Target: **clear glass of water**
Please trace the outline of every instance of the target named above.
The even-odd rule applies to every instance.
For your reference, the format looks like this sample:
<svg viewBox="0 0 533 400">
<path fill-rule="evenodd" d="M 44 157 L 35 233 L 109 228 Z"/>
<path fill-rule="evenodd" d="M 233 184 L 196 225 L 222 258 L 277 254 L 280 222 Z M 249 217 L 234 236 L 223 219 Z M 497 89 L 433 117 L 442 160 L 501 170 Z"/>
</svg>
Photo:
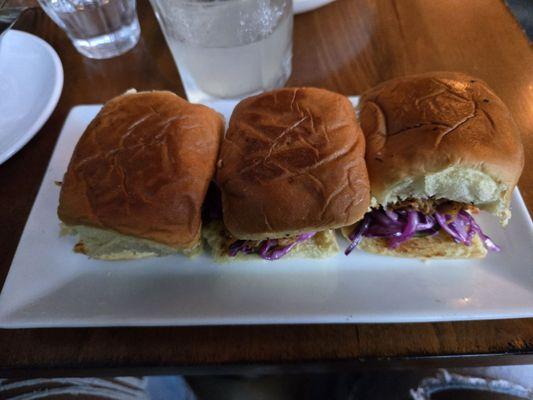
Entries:
<svg viewBox="0 0 533 400">
<path fill-rule="evenodd" d="M 111 58 L 129 50 L 137 44 L 140 36 L 140 28 L 137 16 L 135 0 L 39 0 L 40 5 L 56 24 L 64 30 L 77 50 L 86 57 L 97 59 Z"/>
<path fill-rule="evenodd" d="M 292 0 L 151 0 L 153 7 L 179 71 L 188 99 L 193 102 L 207 102 L 219 99 L 238 99 L 247 95 L 283 86 L 291 74 L 293 17 L 292 8 Z"/>
</svg>

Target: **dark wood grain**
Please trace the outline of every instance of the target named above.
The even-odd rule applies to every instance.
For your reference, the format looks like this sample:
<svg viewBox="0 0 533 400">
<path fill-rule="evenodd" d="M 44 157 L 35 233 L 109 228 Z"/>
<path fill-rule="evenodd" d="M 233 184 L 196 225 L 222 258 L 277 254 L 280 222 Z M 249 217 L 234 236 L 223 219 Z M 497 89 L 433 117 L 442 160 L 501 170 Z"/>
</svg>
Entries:
<svg viewBox="0 0 533 400">
<path fill-rule="evenodd" d="M 405 366 L 423 362 L 471 364 L 533 363 L 533 319 L 444 323 L 212 327 L 0 330 L 0 373 L 6 375 L 75 375 L 122 372 L 148 373 L 185 371 L 200 373 L 250 370 L 273 371 L 273 366 L 325 368 L 331 366 Z M 357 94 L 383 80 L 404 74 L 432 70 L 455 70 L 468 72 L 487 81 L 509 106 L 521 130 L 526 150 L 526 166 L 519 186 L 531 212 L 533 204 L 533 55 L 526 38 L 504 4 L 497 0 L 473 0 L 462 2 L 411 0 L 338 0 L 325 8 L 295 17 L 293 74 L 288 84 L 321 86 L 347 94 Z M 58 106 L 46 124 L 30 143 L 0 167 L 0 282 L 5 277 L 61 127 L 69 109 L 78 104 L 99 103 L 132 87 L 140 89 L 169 89 L 183 95 L 178 73 L 147 1 L 139 0 L 139 11 L 142 27 L 142 39 L 135 49 L 118 58 L 101 61 L 88 60 L 77 54 L 66 37 L 39 9 L 28 12 L 16 27 L 46 39 L 59 53 L 65 69 L 65 85 Z"/>
</svg>

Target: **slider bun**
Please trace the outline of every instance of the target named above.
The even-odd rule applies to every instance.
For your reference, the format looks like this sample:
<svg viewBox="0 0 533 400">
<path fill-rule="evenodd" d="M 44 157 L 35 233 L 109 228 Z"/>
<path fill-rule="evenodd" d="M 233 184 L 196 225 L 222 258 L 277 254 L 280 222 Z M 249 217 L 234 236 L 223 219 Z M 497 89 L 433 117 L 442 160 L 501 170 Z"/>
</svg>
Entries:
<svg viewBox="0 0 533 400">
<path fill-rule="evenodd" d="M 171 255 L 180 253 L 193 258 L 201 252 L 201 244 L 199 241 L 196 247 L 185 249 L 177 249 L 154 241 L 121 234 L 114 231 L 96 228 L 82 225 L 73 226 L 62 225 L 62 235 L 70 234 L 78 236 L 78 241 L 73 251 L 84 254 L 91 258 L 110 261 L 121 260 L 128 260 Z"/>
<path fill-rule="evenodd" d="M 297 245 L 288 253 L 283 258 L 284 260 L 288 258 L 322 258 L 331 257 L 337 255 L 339 250 L 334 231 L 332 230 L 326 230 L 316 234 L 311 238 Z M 214 221 L 204 227 L 202 234 L 212 251 L 212 255 L 216 262 L 222 263 L 235 261 L 254 260 L 263 260 L 258 254 L 249 254 L 239 253 L 235 256 L 231 257 L 224 250 L 224 225 L 219 221 Z"/>
<path fill-rule="evenodd" d="M 440 232 L 432 237 L 415 237 L 403 243 L 395 249 L 388 248 L 387 239 L 375 238 L 363 238 L 357 248 L 364 251 L 381 255 L 400 257 L 428 259 L 457 259 L 484 258 L 488 253 L 478 235 L 475 236 L 470 246 L 454 242 L 450 236 L 444 233 Z M 348 240 L 348 236 L 351 231 L 350 227 L 342 230 L 344 237 Z"/>
<path fill-rule="evenodd" d="M 245 99 L 238 104 L 233 112 L 225 139 L 222 143 L 217 180 L 222 193 L 223 216 L 226 227 L 234 237 L 242 239 L 259 239 L 280 237 L 311 231 L 320 231 L 352 224 L 363 216 L 369 205 L 369 183 L 364 159 L 365 143 L 351 103 L 345 96 L 317 88 L 284 88 Z"/>
<path fill-rule="evenodd" d="M 524 162 L 524 153 L 518 129 L 507 107 L 483 81 L 461 73 L 447 72 L 433 72 L 389 80 L 363 94 L 360 105 L 360 120 L 367 144 L 366 158 L 373 196 L 383 205 L 410 197 L 419 198 L 435 197 L 473 204 L 498 216 L 503 224 L 510 218 L 509 206 L 512 192 L 520 176 Z"/>
<path fill-rule="evenodd" d="M 113 244 L 109 242 L 109 254 L 121 252 L 126 259 L 145 252 L 147 245 L 135 246 L 135 239 L 141 239 L 165 246 L 175 252 L 181 250 L 191 251 L 199 245 L 201 224 L 201 208 L 209 183 L 213 177 L 220 143 L 224 129 L 224 119 L 216 112 L 204 106 L 192 104 L 170 92 L 155 92 L 126 93 L 107 102 L 85 131 L 77 144 L 64 177 L 60 195 L 58 214 L 62 222 L 80 232 L 80 226 L 99 229 L 90 231 L 91 240 L 86 239 L 87 252 L 92 252 L 88 243 L 94 243 L 95 231 L 112 241 L 111 233 L 121 234 L 120 252 L 112 250 Z M 132 254 L 127 254 L 126 239 L 130 240 Z M 101 239 L 95 246 L 101 246 Z"/>
</svg>

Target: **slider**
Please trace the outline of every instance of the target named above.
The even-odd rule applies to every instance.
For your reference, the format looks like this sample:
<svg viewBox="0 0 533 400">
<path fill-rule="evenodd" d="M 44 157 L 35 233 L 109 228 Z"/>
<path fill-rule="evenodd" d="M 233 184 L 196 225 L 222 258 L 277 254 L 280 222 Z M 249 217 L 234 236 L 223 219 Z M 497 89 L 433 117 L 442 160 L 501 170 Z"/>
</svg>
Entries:
<svg viewBox="0 0 533 400">
<path fill-rule="evenodd" d="M 347 255 L 356 247 L 374 253 L 395 256 L 427 258 L 483 258 L 488 250 L 499 251 L 498 247 L 475 221 L 480 209 L 495 214 L 504 226 L 512 215 L 509 209 L 511 197 L 524 165 L 524 154 L 519 131 L 508 109 L 496 94 L 483 81 L 461 73 L 445 72 L 434 72 L 394 79 L 378 85 L 363 95 L 360 104 L 360 121 L 367 143 L 366 158 L 373 199 L 372 208 L 359 223 L 342 230 L 351 243 L 346 250 Z"/>
<path fill-rule="evenodd" d="M 58 211 L 58 215 L 63 224 L 63 233 L 76 235 L 80 238 L 74 250 L 94 258 L 108 260 L 132 259 L 181 253 L 191 256 L 201 251 L 201 208 L 210 182 L 214 174 L 219 147 L 224 131 L 223 117 L 206 106 L 192 104 L 170 92 L 154 91 L 150 92 L 128 92 L 107 102 L 85 131 L 77 144 L 62 183 Z"/>
<path fill-rule="evenodd" d="M 351 103 L 345 96 L 317 88 L 284 88 L 247 98 L 237 105 L 231 117 L 228 130 L 222 143 L 216 181 L 221 192 L 223 221 L 213 222 L 203 231 L 217 261 L 256 258 L 275 260 L 285 256 L 294 256 L 318 258 L 335 255 L 338 251 L 334 229 L 355 223 L 361 219 L 369 207 L 369 183 L 364 159 L 365 141 Z"/>
</svg>

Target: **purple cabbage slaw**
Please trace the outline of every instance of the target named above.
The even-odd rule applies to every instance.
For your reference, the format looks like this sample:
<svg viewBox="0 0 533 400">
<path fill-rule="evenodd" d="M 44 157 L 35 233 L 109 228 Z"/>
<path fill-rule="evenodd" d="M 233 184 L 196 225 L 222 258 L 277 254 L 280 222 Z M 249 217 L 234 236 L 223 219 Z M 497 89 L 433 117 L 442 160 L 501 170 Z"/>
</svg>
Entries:
<svg viewBox="0 0 533 400">
<path fill-rule="evenodd" d="M 317 232 L 308 232 L 297 236 L 295 240 L 290 244 L 285 246 L 278 246 L 278 239 L 268 239 L 261 241 L 258 250 L 256 246 L 251 246 L 250 241 L 242 240 L 238 240 L 230 245 L 228 255 L 234 257 L 240 252 L 247 254 L 257 253 L 263 259 L 271 261 L 279 259 L 291 251 L 297 244 L 305 241 L 313 237 Z"/>
<path fill-rule="evenodd" d="M 404 242 L 416 236 L 432 236 L 436 234 L 442 229 L 453 238 L 455 242 L 470 246 L 474 237 L 477 233 L 487 249 L 497 252 L 501 250 L 487 235 L 483 233 L 480 227 L 475 221 L 472 215 L 462 209 L 454 218 L 452 215 L 439 212 L 429 215 L 413 210 L 402 210 L 398 211 L 386 210 L 381 207 L 365 214 L 364 218 L 357 224 L 349 237 L 351 242 L 345 251 L 346 256 L 359 244 L 363 237 L 388 239 L 389 248 L 394 249 Z"/>
</svg>

